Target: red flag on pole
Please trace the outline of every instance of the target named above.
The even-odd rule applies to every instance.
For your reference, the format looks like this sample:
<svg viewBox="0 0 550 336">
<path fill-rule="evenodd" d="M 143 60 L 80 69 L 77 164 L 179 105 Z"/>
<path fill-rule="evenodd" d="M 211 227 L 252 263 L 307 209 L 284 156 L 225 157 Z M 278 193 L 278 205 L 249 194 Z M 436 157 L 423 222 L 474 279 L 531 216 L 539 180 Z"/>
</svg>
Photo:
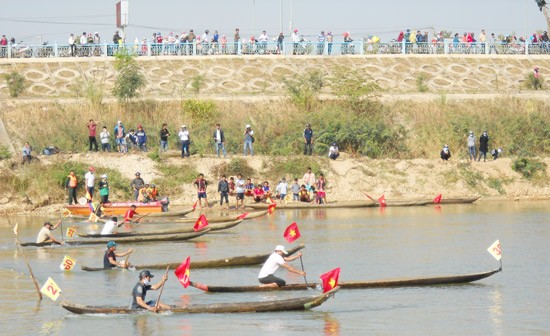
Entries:
<svg viewBox="0 0 550 336">
<path fill-rule="evenodd" d="M 277 205 L 276 203 L 271 203 L 270 205 L 269 203 L 268 209 L 268 213 L 271 214 L 273 213 Z"/>
<path fill-rule="evenodd" d="M 340 271 L 340 268 L 336 268 L 334 269 L 321 275 L 320 277 L 323 283 L 323 293 L 325 293 L 331 290 L 337 286 L 338 284 L 339 275 Z"/>
<path fill-rule="evenodd" d="M 250 213 L 246 212 L 244 213 L 240 214 L 242 215 L 237 216 L 238 219 L 245 219 L 248 215 Z"/>
<path fill-rule="evenodd" d="M 434 199 L 433 202 L 433 203 L 438 204 L 441 202 L 442 194 L 437 195 Z"/>
<path fill-rule="evenodd" d="M 284 238 L 290 243 L 294 242 L 296 240 L 301 237 L 301 234 L 296 223 L 297 222 L 293 222 L 285 229 L 284 234 Z"/>
<path fill-rule="evenodd" d="M 179 281 L 185 289 L 189 286 L 190 282 L 190 257 L 188 257 L 185 262 L 182 263 L 174 272 Z"/>
<path fill-rule="evenodd" d="M 194 226 L 194 231 L 199 231 L 208 226 L 208 222 L 205 215 L 203 214 L 201 214 Z"/>
<path fill-rule="evenodd" d="M 193 210 L 195 210 L 198 202 L 198 200 L 196 200 L 192 206 Z"/>
<path fill-rule="evenodd" d="M 379 203 L 381 207 L 386 207 L 385 195 L 382 195 L 378 200 Z"/>
</svg>

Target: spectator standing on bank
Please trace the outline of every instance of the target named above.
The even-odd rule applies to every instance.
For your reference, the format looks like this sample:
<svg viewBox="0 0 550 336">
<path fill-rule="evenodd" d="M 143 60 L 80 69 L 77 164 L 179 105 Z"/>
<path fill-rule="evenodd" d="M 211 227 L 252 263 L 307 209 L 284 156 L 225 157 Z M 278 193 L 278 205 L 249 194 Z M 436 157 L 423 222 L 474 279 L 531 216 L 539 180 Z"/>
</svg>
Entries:
<svg viewBox="0 0 550 336">
<path fill-rule="evenodd" d="M 86 197 L 89 203 L 91 203 L 93 198 L 95 182 L 95 169 L 93 166 L 89 166 L 89 170 L 85 175 L 85 181 L 87 194 Z"/>
<path fill-rule="evenodd" d="M 124 142 L 125 129 L 121 121 L 119 120 L 114 128 L 114 130 L 115 140 L 118 152 L 122 153 L 126 152 L 124 150 L 123 144 L 125 141 Z"/>
<path fill-rule="evenodd" d="M 165 153 L 168 149 L 168 139 L 170 135 L 170 133 L 167 128 L 167 124 L 165 123 L 164 123 L 160 131 L 160 146 L 159 151 L 164 151 Z"/>
<path fill-rule="evenodd" d="M 213 133 L 213 137 L 215 142 L 215 148 L 217 157 L 220 157 L 220 148 L 225 158 L 227 154 L 226 151 L 224 143 L 225 143 L 225 137 L 224 132 L 221 128 L 219 123 L 216 123 L 216 128 Z"/>
<path fill-rule="evenodd" d="M 189 157 L 190 155 L 189 151 L 190 139 L 189 132 L 184 124 L 183 126 L 182 124 L 181 130 L 178 134 L 179 140 L 180 138 L 182 152 L 181 153 L 181 157 L 184 158 L 185 156 Z"/>
<path fill-rule="evenodd" d="M 71 57 L 75 57 L 76 55 L 76 48 L 75 39 L 73 34 L 70 34 L 69 38 L 68 39 L 68 45 L 69 43 Z"/>
<path fill-rule="evenodd" d="M 313 129 L 312 131 L 311 126 L 308 122 L 303 132 L 304 144 L 304 155 L 312 155 L 313 141 Z"/>
<path fill-rule="evenodd" d="M 140 172 L 136 172 L 135 174 L 135 178 L 133 179 L 131 183 L 131 187 L 133 191 L 134 200 L 137 201 L 139 196 L 139 191 L 145 186 L 145 182 L 144 181 L 140 176 Z"/>
<path fill-rule="evenodd" d="M 249 124 L 247 124 L 246 127 L 244 134 L 244 156 L 248 155 L 247 154 L 247 148 L 249 149 L 251 157 L 252 156 L 254 156 L 253 144 L 255 140 L 254 136 L 254 132 Z"/>
<path fill-rule="evenodd" d="M 479 152 L 478 163 L 483 155 L 484 161 L 485 163 L 486 161 L 486 157 L 488 150 L 488 146 L 489 138 L 487 132 L 488 131 L 484 131 L 480 137 L 479 142 Z"/>
<path fill-rule="evenodd" d="M 110 134 L 107 130 L 107 126 L 103 126 L 103 129 L 101 133 L 100 134 L 100 138 L 102 149 L 102 151 L 106 151 L 110 152 L 111 151 L 110 140 Z"/>
<path fill-rule="evenodd" d="M 137 130 L 136 134 L 137 138 L 137 145 L 139 150 L 145 152 L 147 152 L 147 137 L 146 133 L 143 128 L 141 124 L 139 124 Z"/>
<path fill-rule="evenodd" d="M 99 183 L 98 186 L 100 194 L 100 204 L 109 203 L 108 196 L 109 198 L 109 188 L 107 179 L 107 175 L 102 175 Z"/>
<path fill-rule="evenodd" d="M 26 142 L 22 150 L 22 164 L 29 163 L 30 163 L 32 159 L 32 154 L 31 156 L 32 149 L 29 143 L 27 142 Z"/>
<path fill-rule="evenodd" d="M 222 177 L 218 184 L 218 191 L 220 195 L 220 207 L 222 207 L 224 198 L 226 204 L 225 209 L 229 209 L 228 201 L 229 189 L 229 184 L 225 175 L 222 175 Z"/>
<path fill-rule="evenodd" d="M 476 141 L 473 130 L 472 132 L 471 130 L 467 139 L 467 143 L 469 155 L 469 159 L 472 161 L 474 161 L 476 160 L 476 156 L 475 143 Z"/>
<path fill-rule="evenodd" d="M 98 144 L 96 138 L 96 131 L 97 125 L 92 118 L 86 123 L 87 129 L 88 127 L 89 143 L 89 151 L 92 151 L 92 147 L 94 151 L 98 151 Z"/>
<path fill-rule="evenodd" d="M 76 204 L 77 204 L 76 189 L 77 191 L 78 182 L 77 178 L 75 175 L 74 169 L 73 171 L 72 169 L 67 177 L 65 184 L 68 194 L 68 201 L 69 205 Z"/>
</svg>

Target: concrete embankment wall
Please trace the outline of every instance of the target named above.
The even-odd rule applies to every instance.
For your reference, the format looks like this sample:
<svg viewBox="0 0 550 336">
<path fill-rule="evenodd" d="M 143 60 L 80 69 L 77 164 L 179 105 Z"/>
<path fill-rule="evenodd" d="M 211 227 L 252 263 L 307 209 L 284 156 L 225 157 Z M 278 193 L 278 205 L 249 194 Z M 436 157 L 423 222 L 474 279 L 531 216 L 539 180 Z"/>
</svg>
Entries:
<svg viewBox="0 0 550 336">
<path fill-rule="evenodd" d="M 191 83 L 199 74 L 202 78 L 200 93 L 214 95 L 286 95 L 283 78 L 295 78 L 308 72 L 318 70 L 325 74 L 327 80 L 337 72 L 350 71 L 359 73 L 366 78 L 370 77 L 387 93 L 418 93 L 417 80 L 422 75 L 430 93 L 465 94 L 485 93 L 496 94 L 517 93 L 525 89 L 523 82 L 534 66 L 538 66 L 542 75 L 550 78 L 550 56 L 466 55 L 360 55 L 335 57 L 232 56 L 198 57 L 145 57 L 137 58 L 147 79 L 147 87 L 142 93 L 144 97 L 180 98 L 192 94 Z M 15 70 L 24 75 L 28 82 L 28 87 L 22 98 L 67 98 L 84 96 L 84 88 L 91 82 L 101 85 L 108 95 L 116 77 L 112 58 L 84 58 L 24 59 L 0 59 L 0 76 Z M 0 97 L 7 97 L 9 92 L 3 79 L 0 83 Z M 330 83 L 324 87 L 324 93 L 330 93 Z"/>
</svg>

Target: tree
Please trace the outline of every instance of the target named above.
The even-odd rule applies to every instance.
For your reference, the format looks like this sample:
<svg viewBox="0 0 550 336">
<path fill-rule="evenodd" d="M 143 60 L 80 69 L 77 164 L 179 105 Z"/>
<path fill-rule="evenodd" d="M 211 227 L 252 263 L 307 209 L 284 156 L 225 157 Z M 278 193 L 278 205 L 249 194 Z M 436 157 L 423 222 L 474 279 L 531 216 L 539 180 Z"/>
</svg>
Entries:
<svg viewBox="0 0 550 336">
<path fill-rule="evenodd" d="M 547 26 L 548 31 L 550 31 L 550 14 L 547 7 L 547 3 L 546 0 L 535 0 L 539 9 L 543 14 L 546 20 L 547 24 L 548 28 Z"/>
<path fill-rule="evenodd" d="M 115 55 L 115 63 L 114 65 L 115 69 L 118 73 L 112 93 L 116 97 L 121 101 L 125 101 L 133 98 L 138 95 L 138 90 L 146 84 L 145 77 L 142 73 L 140 68 L 135 59 L 135 55 L 128 52 L 128 50 L 123 48 L 118 50 L 118 51 Z"/>
</svg>

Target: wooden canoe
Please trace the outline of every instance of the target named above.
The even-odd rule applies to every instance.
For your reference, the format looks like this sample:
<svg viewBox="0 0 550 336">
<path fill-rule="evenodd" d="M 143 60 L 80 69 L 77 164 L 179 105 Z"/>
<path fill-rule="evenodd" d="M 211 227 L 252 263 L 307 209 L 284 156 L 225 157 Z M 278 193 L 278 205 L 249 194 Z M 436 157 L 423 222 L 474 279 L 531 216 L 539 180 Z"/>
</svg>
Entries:
<svg viewBox="0 0 550 336">
<path fill-rule="evenodd" d="M 476 201 L 481 197 L 479 196 L 471 196 L 473 197 L 455 198 L 442 198 L 439 204 L 465 204 L 472 203 Z M 433 199 L 432 202 L 433 204 Z"/>
<path fill-rule="evenodd" d="M 264 263 L 271 253 L 267 254 L 262 254 L 251 256 L 237 256 L 224 259 L 200 261 L 191 260 L 191 265 L 192 269 L 218 268 L 250 266 L 257 265 Z M 140 270 L 149 269 L 165 269 L 168 265 L 171 269 L 175 269 L 180 266 L 182 261 L 172 263 L 152 264 L 135 265 L 135 268 Z M 118 270 L 121 268 L 97 268 L 81 265 L 82 270 L 87 271 L 102 271 L 114 269 Z M 305 247 L 303 243 L 297 246 L 289 249 L 288 248 L 289 256 L 292 255 Z"/>
<path fill-rule="evenodd" d="M 243 302 L 229 303 L 203 304 L 183 306 L 172 306 L 168 311 L 175 313 L 202 314 L 207 313 L 240 313 L 263 312 L 288 311 L 307 310 L 317 307 L 324 303 L 338 291 L 340 287 L 337 287 L 326 293 L 314 296 L 257 302 Z M 133 309 L 126 307 L 88 306 L 69 303 L 70 302 L 63 302 L 62 307 L 71 312 L 77 314 L 123 314 L 144 313 L 148 311 L 142 309 Z"/>
<path fill-rule="evenodd" d="M 238 219 L 243 214 L 237 214 L 235 215 L 222 216 L 214 217 L 207 217 L 208 222 L 211 223 L 230 221 Z M 267 210 L 262 210 L 264 211 L 255 211 L 247 214 L 247 215 L 244 219 L 244 220 L 257 218 L 267 214 Z M 198 217 L 194 218 L 182 218 L 174 220 L 173 222 L 182 223 L 195 223 L 198 219 Z"/>
<path fill-rule="evenodd" d="M 163 230 L 148 231 L 138 232 L 124 232 L 113 234 L 104 235 L 93 233 L 79 233 L 78 236 L 85 238 L 106 238 L 117 239 L 123 237 L 144 237 L 158 235 L 174 234 L 185 233 L 190 233 L 195 232 L 193 225 L 182 225 L 182 227 L 178 228 Z M 242 222 L 242 219 L 241 219 L 228 222 L 214 223 L 208 225 L 210 232 L 223 230 L 231 228 L 236 226 Z"/>
<path fill-rule="evenodd" d="M 207 227 L 200 231 L 196 232 L 186 233 L 170 234 L 146 236 L 130 237 L 120 237 L 114 238 L 110 237 L 104 238 L 99 238 L 79 240 L 69 240 L 65 242 L 68 246 L 83 245 L 102 244 L 106 244 L 110 241 L 115 239 L 117 243 L 140 243 L 145 242 L 168 241 L 176 241 L 187 240 L 195 238 L 203 235 L 210 231 L 210 228 Z M 53 244 L 51 242 L 47 243 L 41 243 L 29 242 L 27 243 L 22 243 L 21 246 L 34 246 L 38 247 L 45 246 L 49 246 Z"/>
<path fill-rule="evenodd" d="M 463 284 L 481 280 L 501 271 L 503 269 L 499 268 L 488 272 L 462 275 L 444 276 L 437 277 L 400 279 L 360 282 L 340 282 L 338 285 L 343 289 L 387 288 L 402 287 L 432 286 L 441 285 Z M 281 287 L 262 287 L 258 285 L 250 286 L 211 286 L 191 281 L 190 285 L 201 290 L 209 292 L 251 292 L 274 291 L 284 291 L 305 290 L 309 287 L 314 289 L 321 285 L 314 283 L 302 284 L 291 284 Z"/>
<path fill-rule="evenodd" d="M 363 201 L 355 201 L 335 202 L 331 202 L 324 204 L 320 204 L 301 202 L 289 203 L 285 204 L 281 203 L 277 203 L 276 209 L 312 209 L 335 208 L 351 208 L 372 207 L 376 207 L 377 203 L 367 200 Z M 267 209 L 270 205 L 267 203 L 252 203 L 250 204 L 246 204 L 246 208 L 247 207 L 255 209 Z"/>
</svg>

